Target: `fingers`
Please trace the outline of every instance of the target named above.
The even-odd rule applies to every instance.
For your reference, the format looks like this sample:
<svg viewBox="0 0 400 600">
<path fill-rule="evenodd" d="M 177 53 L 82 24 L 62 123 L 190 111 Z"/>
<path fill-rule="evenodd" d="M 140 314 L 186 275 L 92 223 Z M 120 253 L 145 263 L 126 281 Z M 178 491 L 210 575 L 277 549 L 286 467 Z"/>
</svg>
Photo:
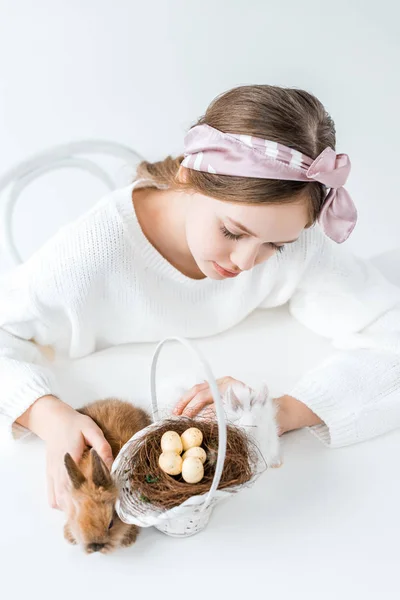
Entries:
<svg viewBox="0 0 400 600">
<path fill-rule="evenodd" d="M 204 382 L 193 387 L 185 393 L 177 404 L 174 409 L 173 414 L 178 415 L 182 415 L 190 417 L 194 417 L 206 406 L 213 403 L 213 399 L 208 382 Z M 235 382 L 236 380 L 229 376 L 225 376 L 217 380 L 217 383 L 220 393 L 225 392 L 227 388 Z"/>
<path fill-rule="evenodd" d="M 205 419 L 206 420 L 210 420 L 215 419 L 216 413 L 215 405 L 213 404 L 211 405 L 209 405 L 202 410 L 201 413 L 201 417 Z"/>
<path fill-rule="evenodd" d="M 185 393 L 175 407 L 173 413 L 176 415 L 181 415 L 187 406 L 195 397 L 199 393 L 208 388 L 208 383 L 203 383 L 197 385 L 193 387 Z"/>
<path fill-rule="evenodd" d="M 93 448 L 94 448 L 109 469 L 111 469 L 113 462 L 113 458 L 112 451 L 111 447 L 105 438 L 103 433 L 99 427 L 92 421 L 82 432 L 84 436 L 86 443 Z"/>
<path fill-rule="evenodd" d="M 54 487 L 54 482 L 52 477 L 48 472 L 47 474 L 47 493 L 48 503 L 51 508 L 56 509 L 58 508 L 58 505 L 56 499 Z"/>
<path fill-rule="evenodd" d="M 182 412 L 183 416 L 191 417 L 192 418 L 197 415 L 207 406 L 214 403 L 213 398 L 209 388 L 207 388 L 202 391 L 196 394 L 194 398 L 188 402 Z"/>
<path fill-rule="evenodd" d="M 68 475 L 64 465 L 63 455 L 59 454 L 53 454 L 48 457 L 47 476 L 47 490 L 48 502 L 51 508 L 61 510 L 66 510 L 66 504 L 69 488 L 70 487 Z"/>
<path fill-rule="evenodd" d="M 47 443 L 47 489 L 48 501 L 51 507 L 67 511 L 70 502 L 71 478 L 71 473 L 66 469 L 64 461 L 66 452 L 68 452 L 73 461 L 78 464 L 86 446 L 93 447 L 110 470 L 113 462 L 112 450 L 101 430 L 91 418 L 79 414 L 73 411 L 58 436 L 53 436 Z"/>
<path fill-rule="evenodd" d="M 64 475 L 60 473 L 59 479 L 55 484 L 55 498 L 56 504 L 55 508 L 60 510 L 65 511 L 67 507 L 68 487 L 68 482 Z"/>
<path fill-rule="evenodd" d="M 59 461 L 57 465 L 53 462 L 48 470 L 47 477 L 47 483 L 48 501 L 51 508 L 59 510 L 65 510 L 66 506 L 65 503 L 68 487 L 68 478 L 66 473 L 63 468 L 65 466 Z"/>
</svg>

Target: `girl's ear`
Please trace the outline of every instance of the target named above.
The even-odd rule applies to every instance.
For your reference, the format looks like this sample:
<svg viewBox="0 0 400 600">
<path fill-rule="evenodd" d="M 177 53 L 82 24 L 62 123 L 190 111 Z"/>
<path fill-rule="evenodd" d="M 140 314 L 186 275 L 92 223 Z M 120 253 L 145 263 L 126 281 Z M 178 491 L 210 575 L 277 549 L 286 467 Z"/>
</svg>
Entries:
<svg viewBox="0 0 400 600">
<path fill-rule="evenodd" d="M 75 489 L 79 489 L 86 480 L 85 477 L 81 471 L 72 458 L 69 453 L 66 453 L 64 457 L 64 463 L 68 473 L 70 479 Z"/>
<path fill-rule="evenodd" d="M 180 182 L 185 183 L 187 180 L 187 169 L 184 167 L 180 166 L 176 175 L 176 180 Z"/>
</svg>

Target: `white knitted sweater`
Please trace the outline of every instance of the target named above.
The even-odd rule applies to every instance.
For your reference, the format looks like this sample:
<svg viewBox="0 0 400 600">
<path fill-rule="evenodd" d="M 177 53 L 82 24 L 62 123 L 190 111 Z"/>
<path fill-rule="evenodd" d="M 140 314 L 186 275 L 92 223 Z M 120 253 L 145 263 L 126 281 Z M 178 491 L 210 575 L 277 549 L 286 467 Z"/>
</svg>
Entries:
<svg viewBox="0 0 400 600">
<path fill-rule="evenodd" d="M 46 394 L 58 395 L 57 383 L 36 344 L 53 346 L 56 352 L 77 358 L 112 345 L 132 342 L 153 341 L 172 335 L 191 337 L 208 336 L 227 329 L 239 322 L 257 307 L 275 307 L 287 302 L 294 317 L 315 332 L 332 339 L 339 352 L 304 376 L 288 393 L 308 405 L 326 424 L 313 427 L 313 432 L 327 445 L 340 446 L 363 440 L 400 426 L 400 289 L 387 282 L 371 265 L 352 256 L 325 236 L 317 226 L 304 231 L 297 242 L 286 246 L 283 252 L 234 279 L 216 280 L 193 280 L 180 273 L 157 252 L 144 235 L 136 218 L 131 198 L 132 188 L 149 186 L 149 181 L 139 180 L 134 184 L 109 194 L 76 221 L 66 226 L 27 261 L 3 277 L 0 282 L 0 436 L 12 438 L 17 429 L 12 423 L 37 399 Z"/>
</svg>

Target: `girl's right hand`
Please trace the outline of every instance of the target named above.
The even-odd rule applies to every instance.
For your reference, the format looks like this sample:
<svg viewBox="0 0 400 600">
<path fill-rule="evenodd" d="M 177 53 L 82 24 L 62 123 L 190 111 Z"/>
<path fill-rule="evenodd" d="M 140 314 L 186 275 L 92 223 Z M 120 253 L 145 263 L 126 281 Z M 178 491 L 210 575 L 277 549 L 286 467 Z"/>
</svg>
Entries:
<svg viewBox="0 0 400 600">
<path fill-rule="evenodd" d="M 87 446 L 93 447 L 101 457 L 110 469 L 113 461 L 111 448 L 104 436 L 102 431 L 90 417 L 81 414 L 54 396 L 44 396 L 35 402 L 17 422 L 27 427 L 46 442 L 48 494 L 48 499 L 51 507 L 66 510 L 67 504 L 69 481 L 64 462 L 64 456 L 68 452 L 74 460 L 78 462 Z"/>
</svg>

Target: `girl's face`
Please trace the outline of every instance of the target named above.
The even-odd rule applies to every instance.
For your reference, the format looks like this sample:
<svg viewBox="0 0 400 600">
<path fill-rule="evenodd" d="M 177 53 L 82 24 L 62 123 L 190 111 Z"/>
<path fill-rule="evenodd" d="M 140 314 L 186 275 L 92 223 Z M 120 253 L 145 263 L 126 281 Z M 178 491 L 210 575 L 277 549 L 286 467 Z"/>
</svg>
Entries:
<svg viewBox="0 0 400 600">
<path fill-rule="evenodd" d="M 197 265 L 204 275 L 212 279 L 222 279 L 234 277 L 265 261 L 277 252 L 284 251 L 284 246 L 294 242 L 306 226 L 309 218 L 306 203 L 302 201 L 288 204 L 280 204 L 252 205 L 220 201 L 200 194 L 191 194 L 187 208 L 186 219 L 186 234 L 188 246 Z"/>
</svg>

